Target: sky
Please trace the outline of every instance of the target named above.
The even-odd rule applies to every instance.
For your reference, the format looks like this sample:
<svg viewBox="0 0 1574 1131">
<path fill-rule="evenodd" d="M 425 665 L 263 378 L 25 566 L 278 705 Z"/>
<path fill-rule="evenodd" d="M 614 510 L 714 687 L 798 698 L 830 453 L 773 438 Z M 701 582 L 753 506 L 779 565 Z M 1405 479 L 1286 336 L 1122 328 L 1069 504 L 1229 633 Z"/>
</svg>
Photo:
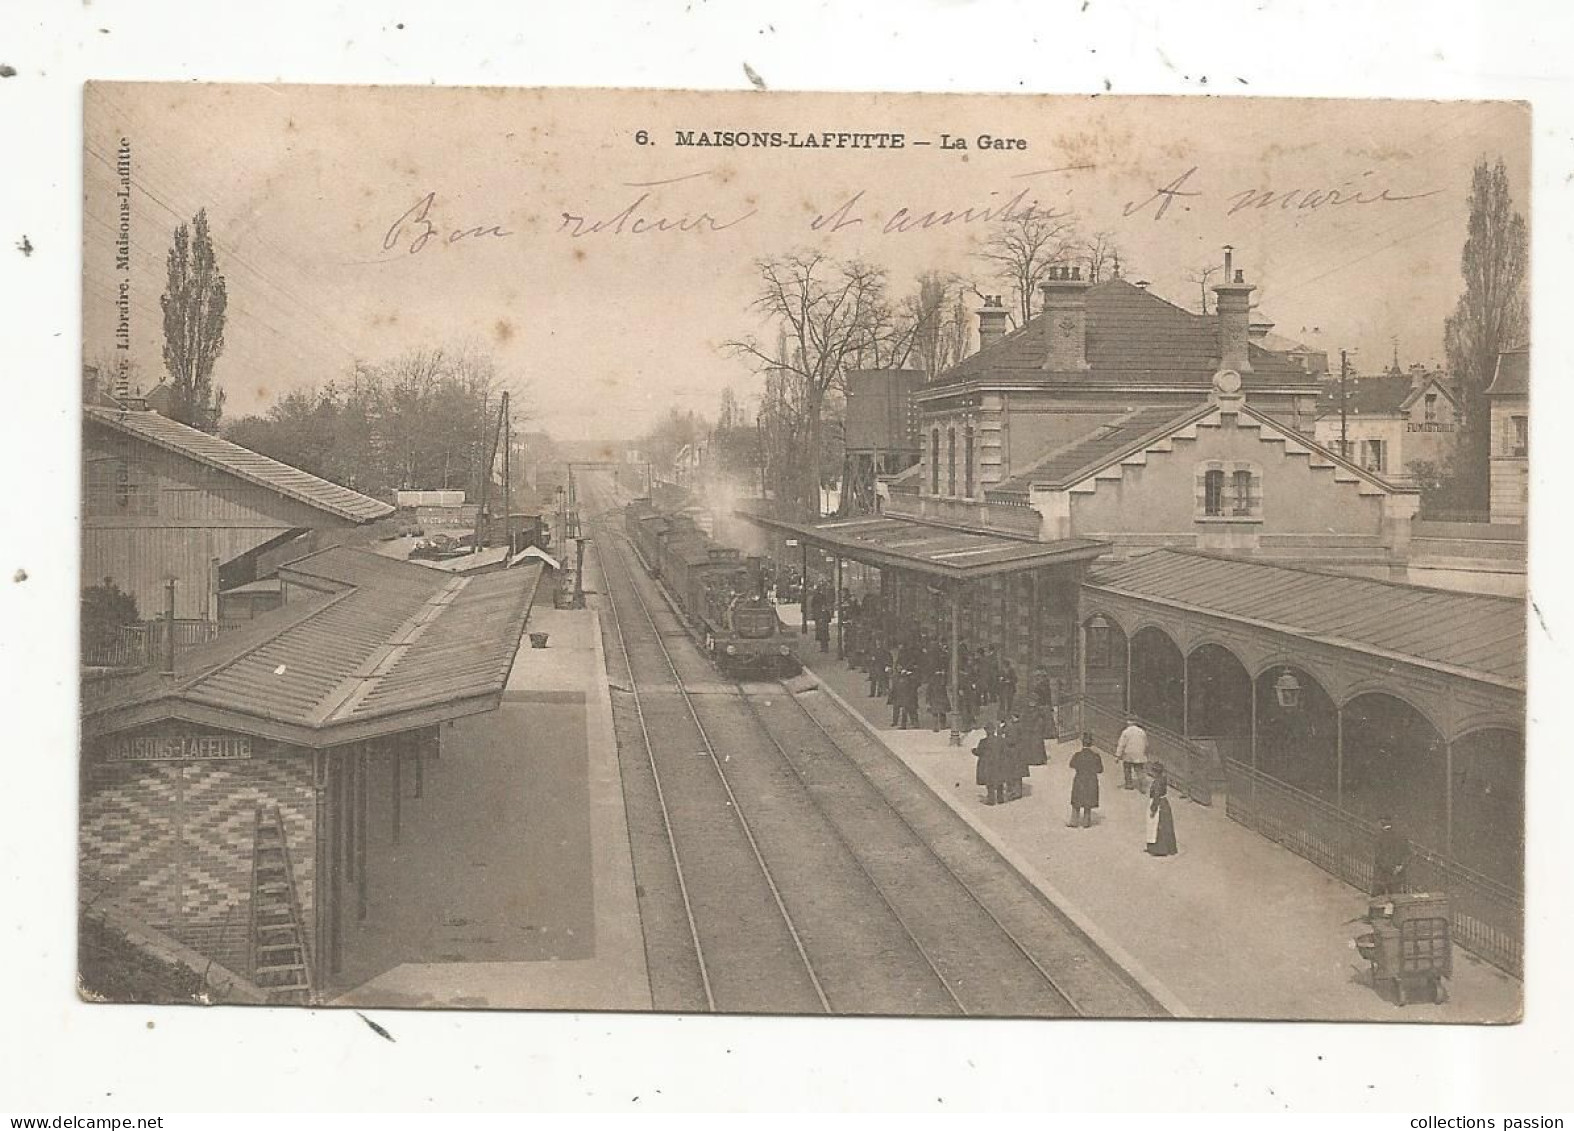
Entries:
<svg viewBox="0 0 1574 1131">
<path fill-rule="evenodd" d="M 118 288 L 129 284 L 130 353 L 149 387 L 162 371 L 160 297 L 172 228 L 206 207 L 230 298 L 225 350 L 215 369 L 230 417 L 265 411 L 281 394 L 341 377 L 353 364 L 447 343 L 485 349 L 525 394 L 533 425 L 569 441 L 632 438 L 673 407 L 713 415 L 724 387 L 749 400 L 760 381 L 724 344 L 751 335 L 772 344 L 776 334 L 749 305 L 759 288 L 756 259 L 803 248 L 884 265 L 898 296 L 925 270 L 952 271 L 996 292 L 975 254 L 1007 202 L 1072 212 L 1085 232 L 1111 231 L 1122 249 L 1126 276 L 1191 309 L 1200 295 L 1191 275 L 1230 246 L 1274 332 L 1330 351 L 1350 348 L 1357 371 L 1376 371 L 1391 361 L 1441 363 L 1443 322 L 1458 297 L 1471 168 L 1479 159 L 1504 160 L 1517 207 L 1528 216 L 1530 113 L 1523 104 L 1183 97 L 881 95 L 178 84 L 90 84 L 85 95 L 83 344 L 87 362 L 114 356 Z M 781 148 L 680 146 L 679 131 L 903 135 L 903 145 Z M 131 152 L 129 269 L 116 266 L 118 147 Z M 920 217 L 970 211 L 973 217 L 923 226 Z M 1022 145 L 979 148 L 980 134 Z"/>
</svg>

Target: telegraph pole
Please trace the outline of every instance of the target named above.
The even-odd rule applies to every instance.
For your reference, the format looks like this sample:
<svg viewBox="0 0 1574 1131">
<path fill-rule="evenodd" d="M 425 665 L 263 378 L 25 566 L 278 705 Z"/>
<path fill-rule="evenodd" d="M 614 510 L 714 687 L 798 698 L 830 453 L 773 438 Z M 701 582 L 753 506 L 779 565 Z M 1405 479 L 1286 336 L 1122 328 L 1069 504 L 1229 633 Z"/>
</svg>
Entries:
<svg viewBox="0 0 1574 1131">
<path fill-rule="evenodd" d="M 1348 399 L 1347 384 L 1349 372 L 1348 353 L 1347 349 L 1341 349 L 1340 354 L 1340 453 L 1343 458 L 1349 459 L 1348 433 Z"/>
<path fill-rule="evenodd" d="M 509 417 L 509 393 L 505 390 L 502 394 L 502 421 L 504 450 L 503 454 L 504 500 L 504 529 L 508 547 L 508 556 L 505 560 L 505 565 L 514 553 L 514 539 L 512 522 L 511 491 L 511 429 Z"/>
</svg>

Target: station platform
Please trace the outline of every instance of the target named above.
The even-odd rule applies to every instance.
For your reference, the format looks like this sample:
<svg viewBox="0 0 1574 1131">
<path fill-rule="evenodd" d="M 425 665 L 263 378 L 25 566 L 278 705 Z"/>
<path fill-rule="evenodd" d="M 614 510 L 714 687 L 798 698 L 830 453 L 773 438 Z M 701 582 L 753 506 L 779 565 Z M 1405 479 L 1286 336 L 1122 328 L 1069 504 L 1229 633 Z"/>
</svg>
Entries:
<svg viewBox="0 0 1574 1131">
<path fill-rule="evenodd" d="M 1052 745 L 1049 765 L 1033 769 L 1024 799 L 987 807 L 975 779 L 974 747 L 984 734 L 976 730 L 958 746 L 949 745 L 949 731 L 892 729 L 885 699 L 867 696 L 867 677 L 836 659 L 833 653 L 805 653 L 819 691 L 846 705 L 884 745 L 1000 852 L 1002 856 L 1179 1014 L 1206 1018 L 1483 1023 L 1513 1023 L 1522 1016 L 1522 982 L 1456 947 L 1449 1000 L 1441 1004 L 1413 1003 L 1403 1008 L 1372 988 L 1367 965 L 1353 948 L 1368 897 L 1310 863 L 1229 819 L 1221 801 L 1208 808 L 1171 794 L 1179 854 L 1151 858 L 1145 851 L 1145 797 L 1121 788 L 1121 768 L 1106 751 L 1100 807 L 1091 828 L 1068 828 L 1072 742 Z"/>
<path fill-rule="evenodd" d="M 347 945 L 352 963 L 359 956 L 369 976 L 333 1001 L 333 1005 L 558 1010 L 650 1010 L 651 1002 L 618 767 L 602 639 L 595 610 L 556 610 L 544 583 L 513 664 L 498 711 L 462 721 L 444 732 L 441 757 L 426 770 L 422 799 L 405 801 L 400 840 L 373 855 L 398 874 L 385 886 L 399 906 L 378 906 L 375 874 L 369 927 Z M 547 647 L 532 648 L 529 633 L 547 633 Z"/>
</svg>

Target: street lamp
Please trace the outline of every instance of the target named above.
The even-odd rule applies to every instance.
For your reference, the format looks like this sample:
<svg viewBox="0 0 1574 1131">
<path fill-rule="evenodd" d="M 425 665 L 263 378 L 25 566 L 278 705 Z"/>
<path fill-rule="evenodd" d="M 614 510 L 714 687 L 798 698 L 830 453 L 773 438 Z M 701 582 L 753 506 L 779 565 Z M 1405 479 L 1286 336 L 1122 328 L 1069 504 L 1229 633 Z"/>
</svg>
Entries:
<svg viewBox="0 0 1574 1131">
<path fill-rule="evenodd" d="M 1092 665 L 1098 667 L 1107 666 L 1111 640 L 1110 631 L 1112 627 L 1112 622 L 1101 613 L 1096 613 L 1086 622 L 1087 636 L 1087 654 Z"/>
<path fill-rule="evenodd" d="M 1283 709 L 1289 710 L 1297 708 L 1300 704 L 1302 688 L 1299 682 L 1289 669 L 1285 667 L 1274 684 L 1274 688 L 1278 704 Z"/>
</svg>

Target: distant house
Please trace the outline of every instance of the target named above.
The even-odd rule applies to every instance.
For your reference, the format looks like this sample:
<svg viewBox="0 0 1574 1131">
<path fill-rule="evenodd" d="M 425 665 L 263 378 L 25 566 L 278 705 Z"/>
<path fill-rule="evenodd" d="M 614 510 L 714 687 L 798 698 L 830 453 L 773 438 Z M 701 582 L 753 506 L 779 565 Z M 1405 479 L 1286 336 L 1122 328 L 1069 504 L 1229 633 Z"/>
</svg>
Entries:
<svg viewBox="0 0 1574 1131">
<path fill-rule="evenodd" d="M 1529 453 L 1529 346 L 1525 345 L 1500 353 L 1491 383 L 1485 392 L 1490 404 L 1491 441 L 1490 446 L 1490 522 L 1495 523 L 1523 524 L 1528 513 Z"/>
<path fill-rule="evenodd" d="M 219 617 L 218 592 L 256 580 L 255 558 L 267 548 L 287 543 L 305 532 L 358 527 L 393 512 L 387 504 L 148 410 L 127 410 L 90 404 L 84 406 L 83 439 L 84 482 L 81 580 L 84 587 L 110 579 L 135 598 L 144 620 L 164 612 L 166 581 L 176 580 L 176 619 L 212 621 Z"/>
<path fill-rule="evenodd" d="M 1342 385 L 1336 380 L 1327 381 L 1319 402 L 1314 438 L 1364 468 L 1404 483 L 1413 479 L 1412 466 L 1423 461 L 1441 466 L 1452 451 L 1459 421 L 1459 403 L 1441 373 L 1415 366 L 1409 373 L 1388 372 L 1380 376 L 1351 377 Z"/>
<path fill-rule="evenodd" d="M 1274 323 L 1264 320 L 1256 320 L 1249 324 L 1249 335 L 1252 342 L 1266 350 L 1279 355 L 1298 367 L 1310 377 L 1319 378 L 1326 376 L 1328 369 L 1327 351 L 1318 348 L 1273 332 Z"/>
</svg>

